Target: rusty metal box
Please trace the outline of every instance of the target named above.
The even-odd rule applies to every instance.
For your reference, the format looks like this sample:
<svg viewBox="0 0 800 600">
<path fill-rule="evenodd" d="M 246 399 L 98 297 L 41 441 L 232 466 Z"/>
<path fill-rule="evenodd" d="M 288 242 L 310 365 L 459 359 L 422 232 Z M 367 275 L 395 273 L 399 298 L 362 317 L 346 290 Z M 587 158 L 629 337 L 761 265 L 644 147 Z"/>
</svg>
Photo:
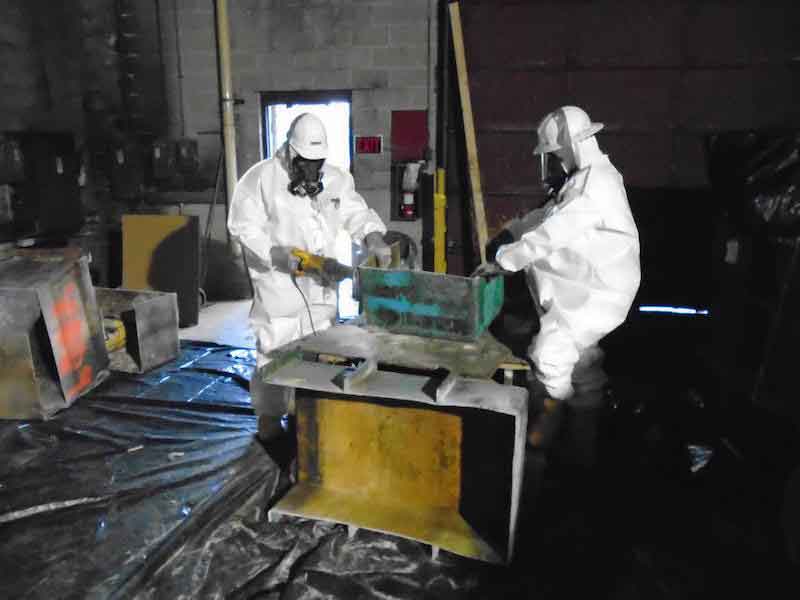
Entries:
<svg viewBox="0 0 800 600">
<path fill-rule="evenodd" d="M 125 331 L 125 346 L 109 353 L 111 370 L 134 373 L 144 373 L 173 359 L 178 355 L 179 347 L 177 293 L 101 288 L 95 288 L 97 300 L 102 317 L 118 319 L 123 323 Z"/>
<path fill-rule="evenodd" d="M 109 361 L 105 346 L 100 316 L 88 269 L 89 259 L 74 250 L 60 251 L 15 251 L 0 258 L 0 418 L 48 418 L 99 384 L 108 374 Z"/>
<path fill-rule="evenodd" d="M 393 332 L 429 337 L 468 341 L 474 341 L 486 330 L 502 308 L 504 297 L 504 278 L 463 277 L 423 271 L 389 270 L 362 265 L 359 269 L 359 288 L 363 313 L 368 324 Z"/>
</svg>

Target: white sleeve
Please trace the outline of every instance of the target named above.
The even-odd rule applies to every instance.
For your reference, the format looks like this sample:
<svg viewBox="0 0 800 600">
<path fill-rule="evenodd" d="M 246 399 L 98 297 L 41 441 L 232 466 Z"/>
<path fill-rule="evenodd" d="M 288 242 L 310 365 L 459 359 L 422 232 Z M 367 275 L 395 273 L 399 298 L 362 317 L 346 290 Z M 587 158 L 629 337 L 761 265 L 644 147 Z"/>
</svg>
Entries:
<svg viewBox="0 0 800 600">
<path fill-rule="evenodd" d="M 228 219 L 228 228 L 231 235 L 235 240 L 241 243 L 246 250 L 266 267 L 271 266 L 270 251 L 273 245 L 271 230 L 270 217 L 267 212 L 267 204 L 262 196 L 263 192 L 262 181 L 262 170 L 261 165 L 256 165 L 247 172 L 236 185 L 230 207 Z"/>
<path fill-rule="evenodd" d="M 522 216 L 512 220 L 507 224 L 506 228 L 512 235 L 515 241 L 521 240 L 522 235 L 531 229 L 539 225 L 544 218 L 549 205 L 549 203 L 541 207 L 533 210 Z"/>
<path fill-rule="evenodd" d="M 362 196 L 356 192 L 353 176 L 349 172 L 343 171 L 344 183 L 340 198 L 340 210 L 344 227 L 354 240 L 360 242 L 370 233 L 377 231 L 381 233 L 386 233 L 386 227 L 378 214 L 368 207 Z"/>
<path fill-rule="evenodd" d="M 584 235 L 587 230 L 597 228 L 602 222 L 602 215 L 594 206 L 589 196 L 585 194 L 578 194 L 554 207 L 541 223 L 522 235 L 519 241 L 501 247 L 497 253 L 497 262 L 506 270 L 516 272 L 526 267 L 538 259 L 544 258 L 556 251 L 567 246 L 574 240 Z"/>
</svg>

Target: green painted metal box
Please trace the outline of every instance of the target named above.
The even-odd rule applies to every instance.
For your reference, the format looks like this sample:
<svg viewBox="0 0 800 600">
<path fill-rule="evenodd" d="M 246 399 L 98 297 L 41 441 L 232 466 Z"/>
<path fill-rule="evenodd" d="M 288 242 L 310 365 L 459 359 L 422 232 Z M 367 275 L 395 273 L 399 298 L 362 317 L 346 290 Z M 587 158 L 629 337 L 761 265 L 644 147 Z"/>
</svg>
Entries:
<svg viewBox="0 0 800 600">
<path fill-rule="evenodd" d="M 465 341 L 474 341 L 486 330 L 502 308 L 504 297 L 504 278 L 465 277 L 422 271 L 390 270 L 361 266 L 359 270 L 359 289 L 362 311 L 367 323 L 392 332 Z"/>
</svg>

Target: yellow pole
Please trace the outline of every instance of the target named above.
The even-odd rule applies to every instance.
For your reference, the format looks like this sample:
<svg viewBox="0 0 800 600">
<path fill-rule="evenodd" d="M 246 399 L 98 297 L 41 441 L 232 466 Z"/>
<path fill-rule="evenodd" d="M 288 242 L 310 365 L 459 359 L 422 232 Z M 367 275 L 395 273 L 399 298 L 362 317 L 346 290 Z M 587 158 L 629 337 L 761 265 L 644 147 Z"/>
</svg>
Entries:
<svg viewBox="0 0 800 600">
<path fill-rule="evenodd" d="M 447 273 L 446 247 L 446 209 L 447 205 L 446 194 L 446 182 L 445 169 L 439 167 L 436 172 L 436 182 L 434 194 L 434 271 L 438 273 Z"/>
</svg>

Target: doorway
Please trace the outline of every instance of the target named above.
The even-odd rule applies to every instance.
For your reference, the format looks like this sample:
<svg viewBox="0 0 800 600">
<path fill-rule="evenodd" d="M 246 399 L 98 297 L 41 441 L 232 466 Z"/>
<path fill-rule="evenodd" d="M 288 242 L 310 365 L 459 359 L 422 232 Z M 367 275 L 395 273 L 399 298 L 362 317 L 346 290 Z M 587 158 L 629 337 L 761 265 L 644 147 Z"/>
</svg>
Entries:
<svg viewBox="0 0 800 600">
<path fill-rule="evenodd" d="M 350 172 L 352 163 L 352 143 L 351 93 L 347 91 L 299 91 L 297 92 L 277 92 L 263 93 L 261 99 L 261 109 L 262 152 L 264 158 L 271 158 L 286 140 L 290 125 L 297 116 L 307 112 L 318 116 L 325 124 L 329 149 L 328 163 Z M 359 304 L 353 297 L 353 281 L 349 278 L 340 284 L 338 290 L 338 315 L 340 320 L 347 320 L 359 315 Z M 343 237 L 337 240 L 337 260 L 352 266 L 355 249 L 349 238 Z"/>
<path fill-rule="evenodd" d="M 262 94 L 262 134 L 263 145 L 262 150 L 264 158 L 271 158 L 285 141 L 292 121 L 302 113 L 311 113 L 319 117 L 325 125 L 328 137 L 329 151 L 327 162 L 348 171 L 351 170 L 352 149 L 351 144 L 351 95 L 349 91 L 331 91 L 327 92 L 296 92 L 266 93 Z"/>
</svg>

